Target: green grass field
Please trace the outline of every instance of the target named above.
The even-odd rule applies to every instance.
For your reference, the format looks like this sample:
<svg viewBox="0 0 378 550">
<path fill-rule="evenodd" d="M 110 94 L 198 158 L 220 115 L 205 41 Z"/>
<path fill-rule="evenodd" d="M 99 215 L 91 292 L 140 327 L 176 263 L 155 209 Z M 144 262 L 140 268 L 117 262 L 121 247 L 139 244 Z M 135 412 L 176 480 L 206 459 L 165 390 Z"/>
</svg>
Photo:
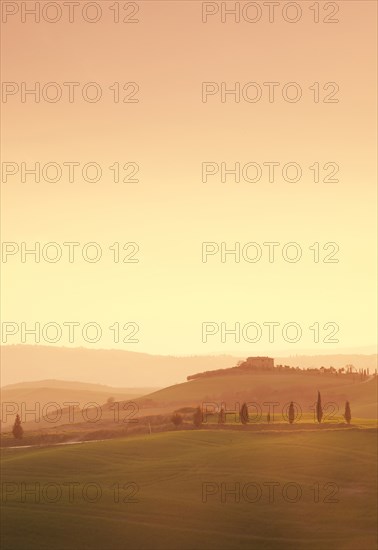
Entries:
<svg viewBox="0 0 378 550">
<path fill-rule="evenodd" d="M 208 430 L 180 431 L 75 445 L 22 449 L 2 449 L 2 548 L 9 550 L 87 550 L 221 550 L 225 549 L 266 550 L 376 550 L 376 433 L 375 429 L 320 431 L 289 433 L 257 433 L 238 431 Z M 37 504 L 27 495 L 22 503 L 21 483 L 39 483 L 42 493 Z M 90 503 L 83 496 L 83 486 L 94 482 L 103 491 L 96 502 Z M 46 501 L 57 495 L 54 486 L 47 490 L 47 483 L 58 484 L 63 492 L 56 503 Z M 274 502 L 269 502 L 269 482 L 276 482 Z M 79 483 L 70 503 L 68 484 Z M 241 502 L 235 502 L 235 497 L 223 491 L 235 487 Z M 289 482 L 296 483 L 302 493 L 300 497 L 293 486 L 282 489 Z M 203 483 L 215 494 L 203 497 Z M 256 484 L 261 490 L 260 500 L 252 503 L 256 495 Z M 120 502 L 116 502 L 117 486 L 127 488 L 119 491 Z M 87 487 L 89 499 L 95 495 L 93 488 Z M 139 502 L 122 502 L 133 497 Z"/>
</svg>

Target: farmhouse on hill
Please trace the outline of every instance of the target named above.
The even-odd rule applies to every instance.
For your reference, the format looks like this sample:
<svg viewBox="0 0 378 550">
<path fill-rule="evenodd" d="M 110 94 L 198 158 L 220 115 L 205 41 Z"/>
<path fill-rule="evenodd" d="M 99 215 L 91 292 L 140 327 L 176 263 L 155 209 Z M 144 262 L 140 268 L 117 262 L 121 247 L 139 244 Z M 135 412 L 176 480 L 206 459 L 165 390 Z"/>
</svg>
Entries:
<svg viewBox="0 0 378 550">
<path fill-rule="evenodd" d="M 238 365 L 238 368 L 255 368 L 265 370 L 273 370 L 274 368 L 274 359 L 269 357 L 261 357 L 257 356 L 259 357 L 249 357 L 242 363 Z"/>
<path fill-rule="evenodd" d="M 187 381 L 192 380 L 199 378 L 208 377 L 231 374 L 245 374 L 246 371 L 268 371 L 266 370 L 273 371 L 274 369 L 274 359 L 269 357 L 249 357 L 244 361 L 239 362 L 237 366 L 229 368 L 203 372 L 192 375 L 187 377 Z"/>
</svg>

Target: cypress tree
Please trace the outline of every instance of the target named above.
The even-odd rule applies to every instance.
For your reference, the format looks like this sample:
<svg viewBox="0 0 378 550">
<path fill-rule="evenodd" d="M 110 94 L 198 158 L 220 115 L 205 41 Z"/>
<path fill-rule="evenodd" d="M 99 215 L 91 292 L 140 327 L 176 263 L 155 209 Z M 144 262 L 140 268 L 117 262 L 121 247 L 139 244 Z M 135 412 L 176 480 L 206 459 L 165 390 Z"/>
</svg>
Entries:
<svg viewBox="0 0 378 550">
<path fill-rule="evenodd" d="M 293 402 L 291 402 L 289 407 L 288 416 L 289 422 L 291 425 L 294 421 L 295 417 L 295 412 Z"/>
<path fill-rule="evenodd" d="M 347 401 L 345 405 L 345 410 L 344 417 L 348 425 L 351 421 L 351 413 L 349 401 Z"/>
<path fill-rule="evenodd" d="M 17 413 L 16 417 L 12 431 L 14 438 L 18 439 L 22 439 L 23 435 L 23 429 L 21 425 L 21 421 L 19 416 Z"/>
<path fill-rule="evenodd" d="M 321 402 L 321 398 L 320 393 L 318 390 L 318 395 L 316 407 L 316 414 L 318 423 L 322 423 L 321 422 L 323 416 L 323 412 Z"/>
<path fill-rule="evenodd" d="M 194 426 L 198 428 L 201 427 L 203 418 L 202 416 L 202 412 L 200 407 L 197 407 L 193 415 L 193 422 Z"/>
<path fill-rule="evenodd" d="M 240 413 L 240 420 L 244 425 L 248 423 L 249 419 L 248 408 L 246 404 L 247 403 L 243 403 Z"/>
</svg>

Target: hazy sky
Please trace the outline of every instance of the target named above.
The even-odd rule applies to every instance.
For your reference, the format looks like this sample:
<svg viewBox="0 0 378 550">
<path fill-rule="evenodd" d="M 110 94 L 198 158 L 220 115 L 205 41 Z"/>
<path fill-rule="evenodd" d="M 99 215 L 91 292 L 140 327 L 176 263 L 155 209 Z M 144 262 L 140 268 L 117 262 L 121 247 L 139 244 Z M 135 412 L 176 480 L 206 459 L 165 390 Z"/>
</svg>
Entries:
<svg viewBox="0 0 378 550">
<path fill-rule="evenodd" d="M 68 11 L 62 11 L 60 22 L 46 22 L 55 17 L 53 10 L 42 13 L 40 23 L 23 13 L 21 3 L 9 2 L 20 9 L 3 24 L 3 77 L 8 95 L 3 95 L 3 320 L 10 335 L 2 343 L 34 343 L 33 335 L 22 334 L 22 325 L 30 329 L 37 322 L 41 324 L 41 343 L 50 343 L 61 329 L 62 335 L 55 344 L 93 347 L 119 347 L 148 353 L 193 354 L 251 349 L 251 353 L 274 354 L 274 351 L 311 349 L 319 352 L 373 345 L 376 335 L 376 3 L 371 1 L 341 1 L 336 16 L 320 2 L 320 23 L 314 23 L 313 2 L 300 2 L 302 17 L 294 24 L 283 19 L 296 17 L 294 11 L 282 11 L 287 2 L 282 2 L 269 24 L 268 9 L 261 3 L 261 21 L 250 23 L 244 19 L 258 16 L 246 11 L 238 24 L 230 17 L 223 23 L 220 3 L 209 3 L 208 9 L 200 1 L 144 1 L 124 7 L 119 3 L 121 16 L 139 19 L 139 23 L 115 23 L 107 1 L 94 3 L 102 10 L 98 23 L 89 23 L 82 16 L 83 1 L 75 13 L 75 22 L 68 22 Z M 57 242 L 59 246 L 45 249 L 38 264 L 30 254 L 22 259 L 22 242 L 29 248 Z M 136 325 L 120 329 L 120 343 L 114 341 L 115 323 L 139 325 L 138 343 L 122 342 Z M 88 162 L 101 166 L 102 178 L 97 182 L 83 180 L 82 169 Z M 302 175 L 299 181 L 285 181 L 282 170 L 287 163 L 299 165 Z M 41 162 L 41 182 L 26 174 L 22 182 L 22 163 L 28 168 Z M 229 250 L 240 242 L 241 255 L 239 263 L 229 254 L 221 262 L 222 241 Z M 103 332 L 97 343 L 89 326 L 86 341 L 81 328 L 88 322 L 97 323 Z M 240 163 L 240 182 L 230 174 L 221 181 L 221 162 L 224 169 Z M 122 252 L 123 243 L 137 243 L 139 263 L 123 263 L 122 258 L 137 250 L 136 244 Z M 89 81 L 98 83 L 83 89 L 90 99 L 100 88 L 103 95 L 97 103 L 83 100 L 82 89 Z M 222 81 L 229 90 L 240 82 L 240 102 L 231 94 L 221 96 Z M 41 101 L 20 92 L 41 83 Z M 240 343 L 233 335 L 222 334 L 240 322 Z M 273 343 L 264 322 L 278 322 Z M 81 323 L 70 343 L 67 322 Z M 278 242 L 273 263 L 269 261 L 269 247 L 263 243 Z M 202 181 L 202 162 L 217 173 Z M 83 260 L 82 252 L 91 258 L 100 248 L 103 256 L 95 263 Z M 212 323 L 206 343 L 202 341 L 202 323 Z M 214 253 L 202 261 L 202 242 L 212 243 L 207 250 Z M 61 248 L 62 258 L 55 263 L 44 260 Z M 75 242 L 73 263 L 63 242 Z M 269 162 L 277 162 L 274 181 L 269 181 Z M 121 262 L 114 262 L 115 247 L 108 247 L 120 242 Z M 68 98 L 69 87 L 63 83 L 76 82 L 72 104 Z M 138 167 L 137 182 L 121 181 Z M 287 167 L 286 180 L 295 179 L 297 167 Z M 202 22 L 202 9 L 220 11 Z M 67 163 L 80 163 L 70 181 Z M 121 182 L 114 182 L 115 163 L 120 163 Z M 208 89 L 219 92 L 202 99 L 203 81 Z M 45 181 L 62 169 L 61 181 Z M 96 16 L 95 6 L 85 14 L 88 20 Z M 62 99 L 53 103 L 54 92 L 62 90 Z M 339 19 L 339 23 L 323 23 L 325 17 Z M 94 179 L 94 168 L 88 167 L 87 179 Z M 300 89 L 302 96 L 297 102 L 290 101 Z M 120 102 L 113 102 L 119 82 Z M 254 94 L 261 90 L 261 100 L 253 102 Z M 296 263 L 283 259 L 303 255 Z M 124 104 L 123 97 L 140 100 Z M 327 342 L 337 324 L 340 330 Z M 295 343 L 298 325 L 303 333 Z M 45 323 L 57 323 L 43 332 Z M 319 182 L 313 181 L 319 165 Z M 286 341 L 281 329 L 287 323 Z M 319 242 L 319 262 L 314 261 Z M 314 341 L 319 322 L 319 342 Z M 123 91 L 124 83 L 136 82 Z M 269 101 L 269 86 L 275 100 Z M 315 102 L 318 84 L 320 102 Z M 325 263 L 323 260 L 339 260 L 338 263 Z M 252 261 L 261 252 L 261 260 Z"/>
</svg>

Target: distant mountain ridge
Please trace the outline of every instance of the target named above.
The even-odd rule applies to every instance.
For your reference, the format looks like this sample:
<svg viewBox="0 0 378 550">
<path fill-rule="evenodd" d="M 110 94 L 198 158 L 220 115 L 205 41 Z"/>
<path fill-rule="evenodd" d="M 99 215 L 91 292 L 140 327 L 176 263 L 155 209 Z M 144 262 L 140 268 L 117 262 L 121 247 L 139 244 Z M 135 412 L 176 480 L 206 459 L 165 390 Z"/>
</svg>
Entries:
<svg viewBox="0 0 378 550">
<path fill-rule="evenodd" d="M 134 392 L 139 395 L 159 390 L 159 387 L 133 388 L 127 388 L 111 386 L 104 384 L 99 384 L 76 381 L 53 379 L 47 379 L 45 380 L 36 380 L 11 384 L 6 386 L 2 386 L 1 390 L 12 390 L 42 388 L 55 388 L 62 389 L 83 390 L 103 392 L 110 392 L 115 391 L 119 393 L 123 392 L 132 393 Z"/>
<path fill-rule="evenodd" d="M 245 358 L 231 355 L 211 355 L 178 357 L 172 356 L 151 355 L 143 353 L 111 349 L 110 350 L 31 345 L 11 345 L 0 347 L 2 369 L 1 370 L 1 386 L 27 381 L 56 380 L 77 381 L 122 388 L 161 387 L 182 382 L 190 375 L 200 372 L 232 367 Z M 377 355 L 347 354 L 332 354 L 327 355 L 275 357 L 275 364 L 281 364 L 295 367 L 310 368 L 325 366 L 339 368 L 351 363 L 357 368 L 369 368 L 372 374 L 377 367 Z M 250 355 L 258 355 L 251 350 Z"/>
</svg>

